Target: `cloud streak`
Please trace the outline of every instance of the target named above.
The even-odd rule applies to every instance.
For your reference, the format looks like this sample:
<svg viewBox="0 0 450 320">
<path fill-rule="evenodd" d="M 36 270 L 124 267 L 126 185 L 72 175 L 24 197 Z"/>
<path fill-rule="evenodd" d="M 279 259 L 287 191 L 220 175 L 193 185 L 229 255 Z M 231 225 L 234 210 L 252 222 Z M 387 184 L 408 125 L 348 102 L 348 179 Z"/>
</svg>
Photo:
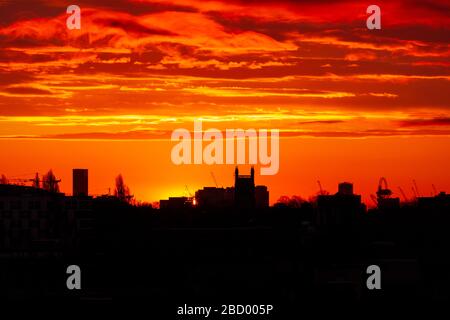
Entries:
<svg viewBox="0 0 450 320">
<path fill-rule="evenodd" d="M 82 30 L 68 30 L 65 26 L 65 7 L 53 1 L 37 1 L 34 14 L 29 14 L 26 6 L 16 2 L 2 2 L 2 13 L 7 13 L 0 25 L 0 115 L 11 117 L 62 117 L 75 114 L 85 117 L 85 121 L 62 121 L 67 127 L 76 128 L 79 132 L 53 132 L 58 126 L 51 121 L 46 124 L 29 120 L 30 126 L 12 128 L 12 119 L 8 127 L 0 130 L 0 135 L 18 135 L 54 136 L 72 134 L 94 136 L 85 127 L 101 125 L 106 135 L 121 136 L 133 129 L 116 117 L 133 114 L 144 120 L 153 115 L 186 119 L 196 114 L 223 117 L 245 114 L 248 118 L 238 117 L 241 124 L 251 120 L 251 115 L 276 115 L 276 125 L 287 132 L 292 132 L 292 114 L 316 112 L 326 118 L 332 111 L 346 116 L 363 115 L 363 119 L 379 119 L 381 113 L 387 120 L 382 124 L 394 134 L 443 134 L 450 110 L 449 84 L 450 74 L 449 17 L 442 12 L 449 6 L 445 1 L 396 1 L 382 2 L 383 28 L 381 32 L 370 32 L 365 27 L 365 6 L 358 1 L 210 1 L 122 0 L 111 2 L 97 0 L 79 2 L 82 12 Z M 314 126 L 313 134 L 359 132 L 361 136 L 387 133 L 373 123 L 324 119 L 296 119 L 299 125 Z M 427 109 L 429 119 L 410 119 L 410 115 Z M 428 126 L 440 126 L 440 130 L 425 129 Z M 114 118 L 104 122 L 94 117 Z M 374 133 L 364 132 L 364 125 Z M 147 134 L 138 130 L 135 135 Z"/>
</svg>

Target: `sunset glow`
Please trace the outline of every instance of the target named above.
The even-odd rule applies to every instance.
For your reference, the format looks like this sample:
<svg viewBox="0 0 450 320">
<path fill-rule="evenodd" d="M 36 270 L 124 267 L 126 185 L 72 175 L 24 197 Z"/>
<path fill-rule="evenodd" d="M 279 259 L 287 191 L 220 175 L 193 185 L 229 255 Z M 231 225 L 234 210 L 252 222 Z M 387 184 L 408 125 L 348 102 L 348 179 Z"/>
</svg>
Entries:
<svg viewBox="0 0 450 320">
<path fill-rule="evenodd" d="M 35 172 L 46 172 L 50 167 L 61 180 L 62 192 L 71 193 L 71 168 L 89 168 L 91 192 L 104 195 L 114 184 L 114 177 L 121 172 L 136 199 L 152 202 L 169 196 L 186 195 L 186 186 L 193 192 L 200 187 L 215 185 L 209 173 L 214 172 L 219 185 L 230 186 L 233 182 L 233 165 L 173 165 L 170 159 L 171 132 L 178 128 L 192 129 L 194 120 L 201 119 L 205 128 L 280 129 L 280 167 L 277 176 L 256 176 L 256 183 L 268 185 L 271 204 L 283 195 L 301 195 L 305 199 L 318 193 L 318 179 L 329 192 L 335 192 L 338 182 L 350 181 L 368 204 L 381 176 L 385 176 L 395 193 L 400 185 L 410 197 L 412 180 L 416 180 L 423 195 L 431 195 L 433 183 L 440 190 L 450 191 L 450 43 L 450 8 L 447 1 L 377 1 L 382 10 L 382 30 L 366 29 L 366 7 L 371 4 L 359 1 L 290 1 L 160 0 L 76 1 L 82 10 L 81 30 L 66 29 L 66 1 L 36 1 L 31 8 L 27 1 L 0 1 L 0 173 L 12 177 L 32 177 Z"/>
</svg>

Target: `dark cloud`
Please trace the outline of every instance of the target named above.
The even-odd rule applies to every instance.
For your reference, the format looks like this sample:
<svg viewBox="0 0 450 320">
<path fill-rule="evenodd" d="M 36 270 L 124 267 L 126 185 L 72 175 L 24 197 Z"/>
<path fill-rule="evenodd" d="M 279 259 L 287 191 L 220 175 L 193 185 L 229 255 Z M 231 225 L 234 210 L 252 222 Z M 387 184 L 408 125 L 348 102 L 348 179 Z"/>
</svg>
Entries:
<svg viewBox="0 0 450 320">
<path fill-rule="evenodd" d="M 160 139 L 164 138 L 169 139 L 171 134 L 170 132 L 156 130 L 129 130 L 131 131 L 111 132 L 95 132 L 75 133 L 71 133 L 39 136 L 39 138 L 46 139 L 85 139 L 126 140 L 139 140 L 156 139 Z"/>
<path fill-rule="evenodd" d="M 23 83 L 27 83 L 31 82 L 34 78 L 32 75 L 25 72 L 16 72 L 14 73 L 2 71 L 0 69 L 0 85 L 7 85 Z"/>
<path fill-rule="evenodd" d="M 51 18 L 65 14 L 68 6 L 72 4 L 78 5 L 82 10 L 88 8 L 94 8 L 106 10 L 111 10 L 129 13 L 134 15 L 155 13 L 160 12 L 169 11 L 192 12 L 196 10 L 187 6 L 173 5 L 169 3 L 154 3 L 142 1 L 116 0 L 78 0 L 74 3 L 65 1 L 33 0 L 34 1 L 24 0 L 2 0 L 0 3 L 0 27 L 5 26 L 17 21 L 39 18 Z"/>
<path fill-rule="evenodd" d="M 280 132 L 280 137 L 313 137 L 336 138 L 354 138 L 377 137 L 404 136 L 420 136 L 429 135 L 431 136 L 450 135 L 450 130 L 415 130 L 375 129 L 370 130 L 352 131 L 323 131 L 284 131 Z M 36 135 L 32 138 L 47 139 L 76 140 L 141 140 L 164 139 L 170 139 L 170 132 L 162 130 L 129 130 L 131 131 L 111 132 L 95 132 L 73 133 L 67 133 L 47 135 Z M 29 138 L 29 136 L 18 135 L 16 136 L 8 136 L 8 138 Z"/>
<path fill-rule="evenodd" d="M 117 19 L 113 19 L 95 19 L 92 21 L 101 26 L 103 26 L 121 29 L 131 34 L 154 35 L 161 35 L 172 36 L 177 34 L 172 32 L 155 28 L 150 28 L 133 21 L 129 20 Z"/>
<path fill-rule="evenodd" d="M 40 88 L 31 87 L 23 86 L 16 86 L 14 87 L 9 87 L 2 89 L 2 91 L 8 93 L 16 95 L 52 95 L 53 93 L 49 90 L 44 89 Z"/>
<path fill-rule="evenodd" d="M 346 122 L 343 120 L 316 120 L 314 121 L 301 121 L 297 122 L 297 124 L 302 125 L 319 124 L 336 124 Z"/>
<path fill-rule="evenodd" d="M 434 126 L 450 126 L 450 117 L 435 117 L 437 118 L 427 119 L 415 119 L 400 121 L 399 124 L 402 127 L 413 127 Z"/>
</svg>

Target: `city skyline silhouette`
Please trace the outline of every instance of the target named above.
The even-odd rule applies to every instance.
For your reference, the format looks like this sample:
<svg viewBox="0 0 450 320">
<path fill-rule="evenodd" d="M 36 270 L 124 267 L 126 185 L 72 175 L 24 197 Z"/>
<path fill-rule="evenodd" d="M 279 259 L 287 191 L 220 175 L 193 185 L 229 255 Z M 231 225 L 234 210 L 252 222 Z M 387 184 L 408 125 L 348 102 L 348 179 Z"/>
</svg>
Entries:
<svg viewBox="0 0 450 320">
<path fill-rule="evenodd" d="M 302 318 L 310 308 L 316 317 L 323 312 L 351 311 L 364 306 L 364 314 L 387 307 L 411 308 L 450 300 L 450 232 L 450 43 L 449 2 L 444 0 L 362 2 L 355 0 L 294 1 L 290 0 L 114 0 L 40 1 L 0 0 L 0 306 L 18 302 L 22 307 L 34 302 L 53 311 L 59 305 L 75 311 L 77 306 L 98 305 L 107 310 L 122 303 L 147 308 L 143 314 L 160 319 L 181 319 L 214 318 L 242 318 L 235 314 L 223 314 L 223 310 L 272 310 L 268 318 L 285 319 Z"/>
<path fill-rule="evenodd" d="M 433 183 L 429 192 L 423 193 L 419 189 L 416 180 L 412 180 L 410 192 L 405 193 L 404 188 L 398 186 L 396 190 L 389 188 L 388 183 L 385 177 L 380 177 L 377 186 L 370 195 L 370 201 L 362 201 L 368 208 L 377 207 L 379 198 L 391 198 L 401 204 L 405 205 L 417 202 L 419 197 L 433 197 L 442 194 L 446 194 L 446 190 L 438 189 Z M 89 168 L 83 169 L 73 169 L 72 179 L 72 190 L 69 194 L 73 196 L 81 195 L 90 196 L 104 196 L 113 195 L 117 196 L 117 192 L 122 194 L 127 193 L 127 196 L 123 195 L 117 197 L 122 198 L 128 197 L 137 203 L 144 203 L 148 205 L 159 205 L 159 202 L 166 199 L 161 199 L 154 201 L 147 201 L 137 198 L 130 194 L 129 188 L 134 186 L 125 185 L 122 174 L 117 174 L 115 187 L 102 188 L 108 192 L 100 193 L 96 193 L 88 192 L 89 188 Z M 4 173 L 0 173 L 0 184 L 7 185 L 30 186 L 60 192 L 58 187 L 62 180 L 55 177 L 52 168 L 49 171 L 41 176 L 36 172 L 33 178 L 26 178 L 23 174 L 21 179 L 16 176 L 9 178 Z M 323 188 L 321 181 L 316 181 L 318 190 L 313 194 L 304 196 L 296 194 L 283 194 L 275 200 L 267 201 L 271 206 L 288 201 L 292 198 L 301 201 L 315 201 L 318 196 L 325 195 L 335 194 L 335 191 Z M 227 189 L 236 187 L 236 180 L 233 186 L 219 186 L 212 170 L 210 172 L 213 183 L 196 190 L 191 191 L 188 185 L 184 185 L 184 192 L 167 198 L 182 198 L 182 197 L 195 199 L 195 195 L 199 190 Z M 351 181 L 340 181 L 334 190 L 339 193 L 339 186 L 346 183 L 352 185 L 352 194 L 354 185 Z M 117 191 L 117 179 L 119 179 L 121 184 L 128 190 L 125 191 Z M 254 166 L 245 166 L 250 167 L 252 172 L 254 172 Z M 262 186 L 270 191 L 270 186 Z M 238 170 L 239 166 L 235 166 L 235 171 Z M 76 185 L 76 180 L 82 181 Z M 234 172 L 235 179 L 238 172 Z"/>
<path fill-rule="evenodd" d="M 431 197 L 419 196 L 414 202 L 401 204 L 398 198 L 393 197 L 385 179 L 380 179 L 377 192 L 377 208 L 368 209 L 361 201 L 361 196 L 354 193 L 353 183 L 341 182 L 336 193 L 321 192 L 313 202 L 293 197 L 269 206 L 270 188 L 258 185 L 254 170 L 243 172 L 236 167 L 234 172 L 235 182 L 231 187 L 206 187 L 195 192 L 195 196 L 169 198 L 157 209 L 148 204 L 131 201 L 132 193 L 120 174 L 116 179 L 116 189 L 113 193 L 94 197 L 89 195 L 89 171 L 79 168 L 73 169 L 75 195 L 63 195 L 56 186 L 59 180 L 50 170 L 43 179 L 32 179 L 33 186 L 9 184 L 3 176 L 0 185 L 0 270 L 2 274 L 0 296 L 7 301 L 26 301 L 37 300 L 43 303 L 84 304 L 150 301 L 153 312 L 171 313 L 176 306 L 189 301 L 216 303 L 227 303 L 238 297 L 243 304 L 269 299 L 279 315 L 297 314 L 297 304 L 307 302 L 311 307 L 318 303 L 352 303 L 356 305 L 376 304 L 383 307 L 396 303 L 426 303 L 450 299 L 447 292 L 442 290 L 448 283 L 444 275 L 448 257 L 439 253 L 449 248 L 450 242 L 446 229 L 449 223 L 450 195 L 443 192 Z M 82 272 L 82 289 L 73 291 L 65 287 L 64 270 L 75 262 Z M 373 291 L 366 287 L 366 269 L 373 264 L 382 271 L 382 289 Z"/>
</svg>

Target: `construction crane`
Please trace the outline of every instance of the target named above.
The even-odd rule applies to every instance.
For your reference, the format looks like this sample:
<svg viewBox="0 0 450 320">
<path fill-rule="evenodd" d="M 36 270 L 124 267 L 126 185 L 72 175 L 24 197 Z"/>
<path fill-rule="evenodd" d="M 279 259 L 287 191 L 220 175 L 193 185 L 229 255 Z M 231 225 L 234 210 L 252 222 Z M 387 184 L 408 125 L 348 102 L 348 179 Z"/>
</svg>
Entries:
<svg viewBox="0 0 450 320">
<path fill-rule="evenodd" d="M 409 201 L 402 188 L 400 187 L 398 187 L 399 190 L 405 202 L 409 202 Z"/>
<path fill-rule="evenodd" d="M 412 187 L 412 191 L 414 195 L 414 197 L 416 200 L 418 196 L 414 187 Z"/>
<path fill-rule="evenodd" d="M 378 205 L 378 200 L 376 196 L 372 194 L 371 193 L 370 197 L 373 202 L 377 208 Z"/>
<path fill-rule="evenodd" d="M 393 193 L 389 188 L 388 185 L 387 180 L 383 177 L 381 177 L 378 184 L 377 197 L 378 208 L 385 210 L 390 210 L 396 208 L 400 206 L 400 198 L 396 197 L 391 197 Z"/>
<path fill-rule="evenodd" d="M 30 181 L 30 179 L 24 179 L 14 178 L 10 178 L 6 181 L 9 182 L 6 184 L 21 185 L 23 186 Z"/>
<path fill-rule="evenodd" d="M 434 184 L 432 184 L 432 188 L 434 193 L 433 196 L 437 196 L 438 194 L 437 190 Z"/>
<path fill-rule="evenodd" d="M 210 173 L 215 184 L 216 188 L 218 188 L 218 184 L 215 177 L 214 173 L 211 171 Z"/>
<path fill-rule="evenodd" d="M 197 201 L 190 191 L 189 187 L 186 184 L 185 186 L 185 190 L 188 195 L 188 198 L 186 202 L 187 203 L 192 205 L 195 206 L 197 205 Z"/>
<path fill-rule="evenodd" d="M 187 185 L 185 185 L 185 190 L 188 196 L 192 198 L 193 197 L 192 194 L 189 189 Z"/>
<path fill-rule="evenodd" d="M 58 183 L 61 182 L 61 179 L 56 179 L 56 178 L 51 170 L 43 177 L 42 182 L 42 186 L 41 184 L 41 180 L 38 173 L 35 174 L 35 178 L 31 179 L 17 178 L 12 178 L 6 179 L 6 176 L 3 180 L 8 183 L 5 184 L 14 184 L 24 186 L 29 183 L 31 182 L 31 186 L 35 188 L 42 188 L 54 192 L 59 192 L 59 188 Z"/>
<path fill-rule="evenodd" d="M 419 196 L 417 197 L 421 197 L 421 195 L 417 186 L 416 180 L 413 180 L 413 185 L 415 189 L 417 196 L 415 197 Z"/>
<path fill-rule="evenodd" d="M 317 180 L 317 183 L 319 187 L 319 193 L 320 195 L 324 195 L 323 189 L 320 181 L 321 180 Z"/>
</svg>

